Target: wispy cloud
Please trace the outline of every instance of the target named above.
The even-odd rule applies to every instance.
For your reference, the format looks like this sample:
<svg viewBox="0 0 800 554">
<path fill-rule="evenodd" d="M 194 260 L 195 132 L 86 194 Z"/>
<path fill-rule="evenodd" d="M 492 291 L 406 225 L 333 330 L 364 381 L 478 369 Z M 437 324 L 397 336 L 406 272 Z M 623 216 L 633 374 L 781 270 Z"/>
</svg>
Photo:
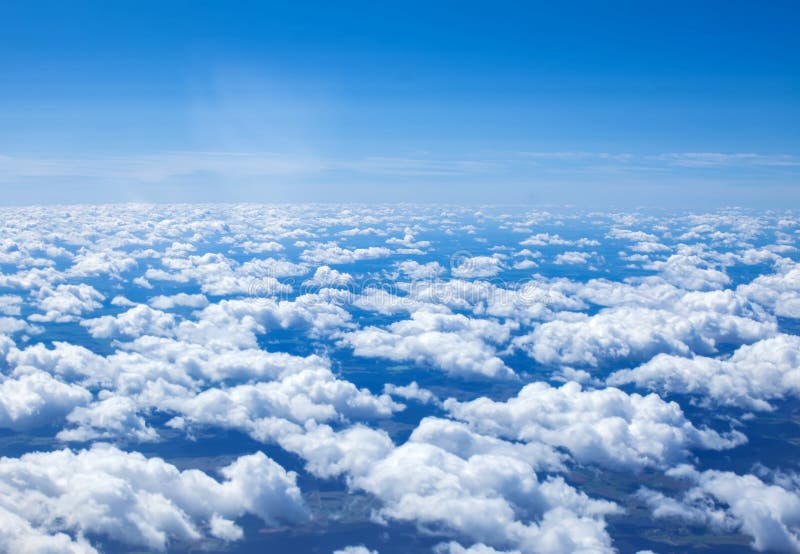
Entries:
<svg viewBox="0 0 800 554">
<path fill-rule="evenodd" d="M 578 161 L 603 161 L 628 162 L 634 159 L 634 155 L 626 153 L 593 152 L 579 151 L 555 151 L 551 152 L 537 151 L 535 152 L 521 152 L 520 155 L 526 158 L 533 159 L 569 161 L 571 162 Z"/>
<path fill-rule="evenodd" d="M 746 166 L 753 167 L 757 166 L 774 167 L 795 167 L 800 166 L 800 157 L 785 154 L 773 155 L 768 155 L 753 153 L 727 153 L 705 152 L 689 152 L 685 153 L 668 153 L 655 156 L 654 159 L 674 165 L 686 167 L 737 167 Z"/>
<path fill-rule="evenodd" d="M 309 155 L 282 154 L 270 152 L 226 152 L 175 151 L 136 156 L 120 156 L 88 158 L 49 158 L 0 155 L 0 179 L 61 177 L 82 177 L 106 179 L 125 179 L 146 182 L 161 182 L 172 178 L 203 174 L 214 174 L 232 178 L 243 177 L 275 176 L 280 177 L 307 176 L 331 172 L 348 172 L 369 174 L 410 176 L 419 175 L 438 176 L 457 175 L 490 171 L 494 164 L 489 161 L 467 160 L 448 160 L 400 157 L 367 157 L 359 159 L 328 158 Z"/>
<path fill-rule="evenodd" d="M 750 172 L 759 176 L 793 180 L 800 176 L 800 156 L 779 154 L 696 152 L 677 152 L 645 155 L 628 153 L 575 151 L 537 151 L 467 156 L 459 160 L 424 154 L 409 156 L 374 156 L 351 158 L 302 153 L 191 151 L 168 151 L 137 155 L 82 157 L 45 157 L 0 155 L 0 182 L 13 182 L 22 179 L 46 180 L 56 178 L 114 183 L 121 182 L 153 184 L 211 176 L 226 181 L 311 179 L 326 182 L 361 176 L 375 176 L 376 181 L 383 177 L 404 177 L 421 181 L 464 178 L 497 180 L 502 176 L 532 181 L 554 178 L 564 180 L 572 178 L 587 181 L 613 177 L 639 179 L 652 177 L 708 179 L 728 175 L 723 172 L 729 169 L 731 178 Z"/>
</svg>

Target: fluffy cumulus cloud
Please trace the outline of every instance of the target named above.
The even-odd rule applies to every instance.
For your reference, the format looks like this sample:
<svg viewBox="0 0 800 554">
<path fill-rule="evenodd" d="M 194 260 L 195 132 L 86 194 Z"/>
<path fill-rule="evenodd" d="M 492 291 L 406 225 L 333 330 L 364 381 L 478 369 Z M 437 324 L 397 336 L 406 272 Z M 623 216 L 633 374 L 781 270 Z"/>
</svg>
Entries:
<svg viewBox="0 0 800 554">
<path fill-rule="evenodd" d="M 793 318 L 800 318 L 800 267 L 792 264 L 782 269 L 779 273 L 759 276 L 751 282 L 738 287 L 737 292 L 770 309 L 775 315 Z"/>
<path fill-rule="evenodd" d="M 312 277 L 303 282 L 303 286 L 308 287 L 326 287 L 347 286 L 353 282 L 353 278 L 350 274 L 322 265 L 324 266 L 317 267 Z"/>
<path fill-rule="evenodd" d="M 800 337 L 782 334 L 750 345 L 742 346 L 726 359 L 721 359 L 701 356 L 685 357 L 661 354 L 635 369 L 622 370 L 611 375 L 608 380 L 612 384 L 634 383 L 638 386 L 662 391 L 692 394 L 718 405 L 728 405 L 757 410 L 771 410 L 770 401 L 790 396 L 800 397 Z"/>
<path fill-rule="evenodd" d="M 327 242 L 329 243 L 317 244 L 307 249 L 301 254 L 301 258 L 305 261 L 331 265 L 348 264 L 362 260 L 366 260 L 387 257 L 393 252 L 389 248 L 383 247 L 371 246 L 367 248 L 361 248 L 349 249 L 341 247 L 334 242 Z"/>
<path fill-rule="evenodd" d="M 84 442 L 95 439 L 119 438 L 128 439 L 137 442 L 143 442 L 154 441 L 158 439 L 158 434 L 153 428 L 147 425 L 143 417 L 137 414 L 138 407 L 135 401 L 131 398 L 116 396 L 110 396 L 87 407 L 81 406 L 75 408 L 67 417 L 67 422 L 75 427 L 60 431 L 56 437 L 63 441 L 77 441 Z"/>
<path fill-rule="evenodd" d="M 590 367 L 606 366 L 617 363 L 632 363 L 645 361 L 660 353 L 666 353 L 687 356 L 693 353 L 714 354 L 719 344 L 748 344 L 776 334 L 777 326 L 774 320 L 731 291 L 687 292 L 669 307 L 656 308 L 632 305 L 623 305 L 606 308 L 593 315 L 568 313 L 540 325 L 527 335 L 516 339 L 514 343 L 541 364 L 560 364 Z"/>
<path fill-rule="evenodd" d="M 111 544 L 142 551 L 220 550 L 230 541 L 253 541 L 242 548 L 274 548 L 276 538 L 291 549 L 322 527 L 345 539 L 321 545 L 335 554 L 362 554 L 416 547 L 398 543 L 414 530 L 426 536 L 422 549 L 442 554 L 614 553 L 618 517 L 641 518 L 661 536 L 686 523 L 718 533 L 748 535 L 754 549 L 798 552 L 800 505 L 791 437 L 763 437 L 765 416 L 780 429 L 791 428 L 791 404 L 800 394 L 798 251 L 800 220 L 793 214 L 724 210 L 712 213 L 583 213 L 520 209 L 399 206 L 130 206 L 0 208 L 0 430 L 14 451 L 0 461 L 0 551 L 96 553 Z M 382 536 L 341 533 L 377 523 L 386 527 Z M 589 473 L 602 483 L 626 482 L 598 490 L 581 477 Z"/>
<path fill-rule="evenodd" d="M 362 545 L 356 546 L 348 546 L 334 551 L 333 554 L 378 554 L 378 550 L 371 550 L 366 547 Z"/>
<path fill-rule="evenodd" d="M 384 358 L 396 361 L 408 361 L 424 366 L 429 366 L 454 374 L 481 375 L 489 377 L 510 376 L 513 372 L 498 356 L 494 345 L 504 343 L 509 339 L 511 326 L 489 320 L 469 318 L 463 315 L 419 311 L 413 313 L 411 319 L 394 323 L 386 328 L 370 327 L 349 333 L 343 337 L 343 343 L 351 347 L 357 356 Z"/>
<path fill-rule="evenodd" d="M 593 252 L 568 251 L 559 254 L 554 258 L 554 263 L 560 265 L 564 264 L 569 265 L 587 264 L 591 258 L 597 254 Z"/>
<path fill-rule="evenodd" d="M 22 545 L 23 549 L 63 545 L 67 551 L 92 551 L 82 537 L 87 534 L 98 535 L 151 550 L 162 551 L 176 541 L 196 541 L 212 533 L 225 540 L 243 536 L 234 521 L 245 514 L 257 516 L 267 525 L 302 521 L 309 517 L 293 475 L 261 453 L 240 457 L 220 471 L 222 481 L 197 470 L 181 470 L 158 458 L 148 458 L 136 453 L 128 453 L 107 445 L 98 444 L 90 449 L 78 451 L 66 450 L 27 454 L 19 458 L 0 458 L 0 517 L 28 521 L 29 528 L 0 531 L 0 541 Z"/>
<path fill-rule="evenodd" d="M 77 320 L 82 314 L 90 312 L 100 308 L 105 297 L 93 287 L 87 284 L 67 285 L 61 284 L 54 289 L 47 287 L 40 289 L 37 294 L 37 307 L 44 313 L 38 314 L 32 314 L 29 318 L 33 321 L 46 322 L 44 321 L 67 322 Z"/>
<path fill-rule="evenodd" d="M 436 395 L 429 390 L 422 388 L 414 381 L 408 385 L 400 386 L 389 383 L 384 385 L 384 392 L 396 396 L 409 400 L 415 400 L 424 404 L 439 404 L 440 402 Z"/>
<path fill-rule="evenodd" d="M 193 294 L 179 293 L 171 296 L 158 296 L 151 298 L 148 302 L 150 306 L 159 310 L 170 310 L 179 307 L 197 308 L 196 309 L 207 307 L 208 303 L 207 298 L 201 294 Z"/>
<path fill-rule="evenodd" d="M 493 548 L 482 543 L 475 544 L 467 548 L 458 543 L 453 541 L 446 543 L 441 543 L 433 550 L 437 554 L 520 554 L 520 550 L 507 551 L 505 550 L 501 551 Z"/>
<path fill-rule="evenodd" d="M 412 280 L 427 280 L 436 279 L 444 273 L 445 269 L 439 263 L 435 261 L 422 264 L 414 260 L 406 260 L 397 264 L 397 268 L 405 276 Z"/>
<path fill-rule="evenodd" d="M 667 472 L 669 476 L 689 482 L 691 487 L 677 499 L 649 489 L 643 489 L 638 492 L 652 510 L 655 517 L 678 519 L 708 526 L 718 532 L 740 532 L 752 537 L 752 545 L 755 550 L 762 551 L 795 553 L 800 551 L 800 494 L 797 489 L 788 489 L 776 484 L 766 483 L 754 475 L 741 475 L 726 471 L 698 471 L 692 467 L 683 465 Z"/>
<path fill-rule="evenodd" d="M 284 430 L 279 442 L 283 447 L 297 453 L 307 461 L 307 469 L 322 478 L 345 474 L 351 488 L 363 490 L 381 500 L 382 506 L 375 518 L 413 522 L 422 527 L 460 536 L 498 548 L 509 546 L 530 553 L 613 552 L 610 539 L 605 530 L 605 515 L 620 513 L 619 507 L 608 501 L 592 499 L 568 485 L 560 477 L 538 478 L 535 467 L 551 465 L 554 454 L 549 448 L 530 448 L 475 434 L 451 422 L 428 421 L 404 444 L 396 447 L 385 433 L 361 427 L 336 432 L 327 426 Z M 448 435 L 453 440 L 440 440 Z"/>
<path fill-rule="evenodd" d="M 134 338 L 144 335 L 169 335 L 175 323 L 174 317 L 160 310 L 143 305 L 138 305 L 116 316 L 104 316 L 95 319 L 85 320 L 82 323 L 95 338 L 124 337 Z"/>
<path fill-rule="evenodd" d="M 365 389 L 359 389 L 349 382 L 336 379 L 328 369 L 308 370 L 283 377 L 278 381 L 239 385 L 231 388 L 209 388 L 197 394 L 182 398 L 176 395 L 167 396 L 170 391 L 158 391 L 159 398 L 155 402 L 160 408 L 180 415 L 173 425 L 182 427 L 190 422 L 240 429 L 257 435 L 262 421 L 278 419 L 299 423 L 309 421 L 328 421 L 341 417 L 360 417 L 365 418 L 386 417 L 403 408 L 402 404 L 394 403 L 388 395 L 375 396 Z"/>
<path fill-rule="evenodd" d="M 667 260 L 651 262 L 645 266 L 649 269 L 658 271 L 662 278 L 671 283 L 688 290 L 707 290 L 720 289 L 729 284 L 731 280 L 726 273 L 712 262 L 688 250 L 672 255 Z"/>
<path fill-rule="evenodd" d="M 77 406 L 88 403 L 92 397 L 91 393 L 78 385 L 66 384 L 43 371 L 33 370 L 9 377 L 0 377 L 0 428 L 22 430 L 56 424 Z"/>
<path fill-rule="evenodd" d="M 571 382 L 556 389 L 542 382 L 527 385 L 514 397 L 503 403 L 484 398 L 468 402 L 460 402 L 450 399 L 444 402 L 445 408 L 455 417 L 465 421 L 481 432 L 513 440 L 541 442 L 564 448 L 579 462 L 600 464 L 616 468 L 637 469 L 649 466 L 665 467 L 685 458 L 692 447 L 717 450 L 732 448 L 745 442 L 744 436 L 735 432 L 723 436 L 710 429 L 695 427 L 685 416 L 677 403 L 665 401 L 655 394 L 644 396 L 636 394 L 629 395 L 618 389 L 583 390 L 577 383 Z"/>
<path fill-rule="evenodd" d="M 491 277 L 496 275 L 502 271 L 503 267 L 502 263 L 497 257 L 491 256 L 475 256 L 471 257 L 467 257 L 456 260 L 451 270 L 451 274 L 455 277 L 460 278 Z"/>
<path fill-rule="evenodd" d="M 374 465 L 368 473 L 356 477 L 353 483 L 383 500 L 384 506 L 379 513 L 383 517 L 417 522 L 422 525 L 444 528 L 477 541 L 497 545 L 519 545 L 529 552 L 611 551 L 610 543 L 601 516 L 618 510 L 613 504 L 591 499 L 569 487 L 559 477 L 539 482 L 530 465 L 519 459 L 505 456 L 477 454 L 465 459 L 430 444 L 412 442 L 397 448 L 388 456 Z M 525 523 L 517 512 L 533 515 L 538 522 Z"/>
</svg>

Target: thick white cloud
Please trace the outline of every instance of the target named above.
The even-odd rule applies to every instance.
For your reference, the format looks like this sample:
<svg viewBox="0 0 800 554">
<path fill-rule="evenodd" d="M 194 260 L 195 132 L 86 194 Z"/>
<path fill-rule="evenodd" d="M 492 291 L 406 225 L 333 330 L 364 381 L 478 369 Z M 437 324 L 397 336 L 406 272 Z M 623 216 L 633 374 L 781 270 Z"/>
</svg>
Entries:
<svg viewBox="0 0 800 554">
<path fill-rule="evenodd" d="M 397 264 L 397 269 L 407 277 L 412 280 L 429 280 L 436 279 L 446 271 L 438 262 L 430 262 L 422 264 L 413 260 L 405 260 Z"/>
<path fill-rule="evenodd" d="M 783 334 L 741 347 L 730 357 L 725 359 L 696 356 L 689 358 L 664 354 L 658 355 L 648 362 L 634 369 L 618 371 L 609 377 L 608 382 L 615 385 L 630 383 L 660 391 L 695 394 L 715 404 L 737 406 L 748 409 L 765 410 L 772 409 L 768 401 L 791 396 L 800 397 L 800 337 Z"/>
<path fill-rule="evenodd" d="M 82 387 L 61 382 L 46 372 L 32 369 L 27 369 L 17 375 L 9 377 L 0 376 L 0 428 L 21 429 L 28 429 L 57 423 L 75 407 L 88 403 L 92 397 L 91 393 Z"/>
<path fill-rule="evenodd" d="M 208 300 L 203 294 L 192 294 L 180 293 L 169 296 L 157 296 L 149 299 L 148 303 L 150 306 L 159 310 L 170 310 L 176 307 L 203 308 L 208 305 Z"/>
<path fill-rule="evenodd" d="M 78 441 L 82 442 L 98 439 L 127 439 L 138 442 L 145 442 L 158 440 L 158 433 L 146 424 L 144 418 L 137 414 L 138 407 L 134 400 L 126 397 L 110 396 L 89 406 L 78 406 L 67 417 L 67 422 L 76 427 L 63 430 L 57 434 L 57 438 L 63 441 Z"/>
<path fill-rule="evenodd" d="M 430 241 L 416 241 L 416 234 L 413 229 L 406 227 L 403 238 L 392 237 L 384 241 L 388 244 L 404 247 L 406 249 L 420 249 L 429 247 L 431 245 Z"/>
<path fill-rule="evenodd" d="M 369 327 L 346 334 L 341 342 L 353 349 L 356 356 L 385 358 L 397 361 L 408 361 L 423 366 L 428 366 L 457 375 L 496 377 L 510 376 L 514 373 L 497 355 L 494 344 L 501 344 L 509 339 L 512 326 L 488 320 L 468 318 L 462 315 L 418 311 L 411 314 L 411 319 L 393 323 L 387 329 Z"/>
<path fill-rule="evenodd" d="M 597 255 L 595 252 L 568 251 L 558 254 L 554 259 L 554 263 L 558 265 L 580 265 L 588 263 L 590 259 Z"/>
<path fill-rule="evenodd" d="M 313 276 L 302 283 L 303 287 L 326 287 L 347 286 L 353 282 L 353 277 L 348 273 L 339 271 L 328 266 L 325 265 L 317 267 Z"/>
<path fill-rule="evenodd" d="M 113 382 L 114 371 L 105 358 L 94 353 L 84 347 L 61 341 L 55 341 L 51 349 L 40 343 L 23 349 L 12 348 L 8 351 L 7 358 L 9 365 L 24 369 L 17 370 L 27 372 L 29 367 L 50 373 L 68 381 L 79 381 L 85 386 L 104 384 L 108 386 Z"/>
<path fill-rule="evenodd" d="M 0 241 L 0 278 L 0 425 L 16 430 L 52 431 L 52 440 L 71 441 L 111 440 L 128 446 L 173 435 L 179 428 L 198 441 L 216 429 L 234 429 L 298 455 L 310 474 L 368 494 L 377 519 L 406 521 L 441 537 L 440 553 L 605 552 L 613 548 L 604 520 L 619 507 L 591 499 L 556 476 L 580 464 L 656 472 L 691 457 L 694 450 L 730 448 L 744 439 L 692 425 L 678 405 L 613 389 L 585 390 L 572 383 L 559 388 L 536 383 L 505 402 L 440 400 L 414 382 L 403 387 L 368 378 L 372 392 L 336 374 L 353 370 L 349 352 L 467 376 L 514 377 L 512 368 L 527 378 L 540 369 L 525 362 L 515 346 L 549 367 L 544 377 L 602 385 L 607 369 L 628 368 L 608 381 L 695 395 L 700 411 L 716 404 L 757 410 L 798 393 L 797 337 L 778 334 L 777 316 L 797 317 L 796 220 L 793 216 L 726 211 L 711 215 L 583 214 L 414 207 L 236 206 L 107 206 L 5 210 Z M 198 472 L 182 472 L 163 462 L 132 463 L 138 455 L 116 451 L 114 462 L 98 469 L 96 453 L 49 453 L 34 465 L 54 479 L 0 478 L 13 494 L 0 493 L 0 551 L 93 552 L 85 537 L 105 535 L 143 549 L 202 547 L 203 536 L 228 541 L 245 539 L 239 516 L 279 514 L 247 504 L 260 489 L 243 479 L 261 474 L 286 489 L 280 472 L 259 461 L 220 482 Z M 698 490 L 678 499 L 661 498 L 661 513 L 671 504 L 705 522 L 704 512 L 731 524 L 724 529 L 751 533 L 765 549 L 792 543 L 769 543 L 770 538 L 797 534 L 796 516 L 788 511 L 746 520 L 761 509 L 755 502 L 734 510 L 734 499 Z M 519 235 L 559 262 L 602 262 L 600 255 L 588 259 L 603 234 L 617 246 L 603 250 L 605 279 L 583 281 L 532 274 L 527 281 L 500 283 L 499 272 L 514 266 L 523 277 L 543 255 L 517 246 Z M 504 399 L 511 381 L 483 385 L 444 379 L 460 399 L 482 394 Z M 198 494 L 190 498 L 146 474 L 161 463 Z M 768 264 L 776 271 L 730 290 L 732 279 Z M 387 432 L 367 427 L 368 422 L 402 436 L 416 423 L 405 443 L 395 445 Z M 393 422 L 403 400 L 426 403 Z M 473 251 L 460 260 L 448 259 L 448 253 L 467 244 Z M 450 416 L 407 421 L 420 412 L 443 413 Z M 435 391 L 445 390 L 441 376 L 428 375 Z M 587 238 L 573 239 L 573 229 L 589 229 Z M 347 273 L 324 264 L 354 264 Z M 783 502 L 765 491 L 771 509 Z M 221 488 L 241 490 L 236 502 Z M 424 261 L 398 260 L 424 254 Z"/>
<path fill-rule="evenodd" d="M 0 295 L 0 314 L 11 316 L 19 316 L 21 311 L 20 308 L 23 302 L 22 297 L 15 295 L 9 295 Z"/>
<path fill-rule="evenodd" d="M 656 518 L 678 518 L 697 524 L 705 524 L 717 531 L 729 532 L 736 531 L 749 535 L 753 540 L 752 545 L 755 550 L 793 553 L 800 552 L 800 495 L 797 490 L 788 490 L 780 486 L 766 483 L 754 475 L 738 475 L 732 472 L 708 470 L 700 472 L 685 464 L 667 472 L 670 476 L 689 481 L 693 486 L 678 499 L 670 498 L 659 492 L 647 489 L 640 490 L 639 494 L 651 508 Z"/>
<path fill-rule="evenodd" d="M 691 448 L 722 450 L 742 444 L 746 437 L 736 432 L 723 436 L 710 429 L 695 427 L 685 416 L 677 403 L 664 401 L 657 395 L 629 395 L 618 389 L 583 390 L 579 384 L 571 382 L 557 388 L 541 382 L 527 385 L 514 397 L 505 402 L 497 402 L 484 397 L 470 402 L 459 402 L 449 398 L 443 405 L 456 418 L 467 422 L 479 432 L 507 439 L 542 443 L 564 448 L 579 462 L 599 464 L 614 468 L 637 469 L 650 466 L 664 467 L 686 458 Z"/>
<path fill-rule="evenodd" d="M 145 305 L 138 305 L 116 316 L 103 316 L 99 318 L 81 321 L 81 325 L 85 326 L 93 336 L 98 338 L 121 337 L 130 337 L 135 338 L 144 335 L 151 335 L 166 336 L 172 334 L 175 323 L 175 317 L 163 311 L 151 308 Z"/>
<path fill-rule="evenodd" d="M 662 278 L 668 282 L 688 290 L 708 290 L 721 289 L 730 283 L 730 279 L 724 270 L 714 267 L 712 263 L 685 247 L 681 252 L 672 255 L 665 261 L 658 261 L 646 264 L 645 268 L 657 271 Z"/>
<path fill-rule="evenodd" d="M 76 451 L 66 450 L 26 454 L 20 458 L 0 458 L 0 509 L 26 520 L 33 529 L 41 534 L 52 535 L 74 551 L 81 551 L 66 542 L 63 532 L 79 539 L 84 534 L 103 535 L 129 544 L 160 551 L 175 541 L 196 541 L 217 531 L 219 538 L 231 539 L 235 519 L 251 513 L 268 525 L 305 520 L 308 516 L 294 474 L 285 470 L 261 453 L 240 457 L 221 471 L 224 481 L 218 481 L 203 472 L 191 469 L 182 471 L 158 458 L 147 458 L 137 453 L 127 453 L 107 445 L 98 444 L 87 450 Z M 36 545 L 25 540 L 26 545 Z"/>
<path fill-rule="evenodd" d="M 101 308 L 105 297 L 93 287 L 87 284 L 73 285 L 60 284 L 54 289 L 47 287 L 39 290 L 37 294 L 37 306 L 44 314 L 33 314 L 28 318 L 33 321 L 42 322 L 50 321 L 59 322 L 65 322 L 76 321 L 85 313 Z"/>
<path fill-rule="evenodd" d="M 366 547 L 362 545 L 356 546 L 348 546 L 334 551 L 333 554 L 378 554 L 378 550 L 371 550 Z"/>
<path fill-rule="evenodd" d="M 794 318 L 800 318 L 800 267 L 792 264 L 776 274 L 759 276 L 751 282 L 737 287 L 738 293 L 770 309 L 775 315 Z"/>
<path fill-rule="evenodd" d="M 43 328 L 38 326 L 32 325 L 24 320 L 13 317 L 0 317 L 0 333 L 8 335 L 11 335 L 19 333 L 24 333 L 37 334 L 42 332 Z"/>
<path fill-rule="evenodd" d="M 501 551 L 488 546 L 482 543 L 479 543 L 466 548 L 455 542 L 452 541 L 448 543 L 441 543 L 435 547 L 434 552 L 437 554 L 520 554 L 519 550 L 510 551 L 506 550 Z"/>
<path fill-rule="evenodd" d="M 438 527 L 478 541 L 497 546 L 516 546 L 527 552 L 611 552 L 610 540 L 605 532 L 602 516 L 617 511 L 616 506 L 608 502 L 593 500 L 569 487 L 559 477 L 540 482 L 529 464 L 517 458 L 488 454 L 477 454 L 465 459 L 430 444 L 410 442 L 393 450 L 389 455 L 372 466 L 367 473 L 354 477 L 353 484 L 380 498 L 384 504 L 378 515 L 388 518 L 416 522 L 420 525 Z M 522 514 L 536 521 L 527 523 L 522 520 Z"/>
<path fill-rule="evenodd" d="M 604 309 L 593 315 L 567 313 L 540 325 L 527 335 L 515 339 L 515 344 L 523 349 L 539 363 L 575 365 L 586 367 L 596 367 L 619 363 L 632 363 L 643 362 L 660 353 L 667 353 L 687 356 L 693 353 L 714 354 L 719 343 L 734 344 L 746 344 L 774 335 L 778 328 L 773 320 L 751 306 L 748 302 L 730 291 L 688 292 L 668 308 L 655 308 L 623 305 Z"/>
<path fill-rule="evenodd" d="M 363 260 L 382 258 L 391 255 L 392 251 L 385 247 L 372 246 L 365 248 L 346 249 L 333 242 L 315 244 L 301 253 L 301 259 L 310 262 L 330 265 L 347 264 Z"/>
<path fill-rule="evenodd" d="M 181 424 L 196 423 L 240 429 L 252 433 L 257 433 L 259 420 L 277 418 L 299 423 L 310 421 L 328 421 L 343 417 L 373 418 L 390 416 L 394 412 L 402 409 L 402 405 L 393 402 L 388 395 L 375 396 L 365 389 L 359 389 L 350 382 L 337 379 L 327 368 L 309 369 L 283 376 L 280 380 L 241 385 L 228 388 L 209 388 L 195 395 L 185 397 L 165 396 L 154 401 L 160 409 L 180 414 L 182 420 Z"/>
<path fill-rule="evenodd" d="M 457 279 L 431 282 L 419 281 L 405 287 L 401 282 L 398 287 L 406 288 L 411 299 L 427 303 L 432 306 L 443 305 L 455 310 L 467 310 L 478 316 L 488 316 L 508 319 L 518 323 L 528 325 L 535 321 L 550 319 L 559 311 L 583 310 L 588 307 L 583 300 L 575 295 L 579 288 L 576 283 L 563 279 L 548 280 L 537 275 L 533 279 L 503 287 L 484 281 L 469 281 Z"/>
<path fill-rule="evenodd" d="M 491 277 L 496 275 L 501 272 L 504 266 L 499 258 L 492 256 L 474 256 L 459 259 L 451 269 L 451 273 L 454 277 L 459 278 Z"/>
<path fill-rule="evenodd" d="M 250 336 L 251 344 L 255 344 L 254 330 L 260 332 L 274 328 L 291 328 L 299 332 L 309 332 L 314 338 L 338 334 L 341 330 L 352 326 L 350 313 L 341 306 L 340 299 L 334 289 L 323 289 L 318 293 L 301 295 L 292 300 L 277 301 L 270 298 L 261 298 L 246 300 L 223 300 L 216 304 L 212 304 L 200 312 L 196 322 L 184 322 L 181 330 L 188 339 L 196 340 L 207 331 L 219 336 L 222 341 L 232 342 L 232 328 L 245 328 Z M 348 291 L 338 291 L 346 297 Z M 220 330 L 226 331 L 220 334 Z"/>
<path fill-rule="evenodd" d="M 281 283 L 278 278 L 303 275 L 309 270 L 305 264 L 297 264 L 289 261 L 272 258 L 262 259 L 253 259 L 244 263 L 240 263 L 219 253 L 209 253 L 184 257 L 182 252 L 180 256 L 161 258 L 162 268 L 149 268 L 143 276 L 150 280 L 163 280 L 181 283 L 197 282 L 204 293 L 212 295 L 237 295 L 270 296 L 280 293 L 288 293 L 292 290 L 291 286 Z"/>
<path fill-rule="evenodd" d="M 408 385 L 400 386 L 389 383 L 384 385 L 384 392 L 391 395 L 400 397 L 409 400 L 415 400 L 423 404 L 429 404 L 439 405 L 440 401 L 436 395 L 429 390 L 420 387 L 415 380 Z"/>
<path fill-rule="evenodd" d="M 121 279 L 121 274 L 133 269 L 137 266 L 137 262 L 135 258 L 123 252 L 114 250 L 105 250 L 93 251 L 88 249 L 84 249 L 73 258 L 73 264 L 68 271 L 69 276 L 78 277 L 98 276 L 107 275 L 112 278 Z"/>
<path fill-rule="evenodd" d="M 558 234 L 553 235 L 549 233 L 538 233 L 520 241 L 520 244 L 524 246 L 536 246 L 559 245 L 565 245 L 572 244 L 572 241 L 561 238 Z"/>
<path fill-rule="evenodd" d="M 84 538 L 79 536 L 74 538 L 65 533 L 59 532 L 50 532 L 36 528 L 26 519 L 0 505 L 0 551 L 9 553 L 32 554 L 95 554 L 99 552 Z"/>
<path fill-rule="evenodd" d="M 518 445 L 472 433 L 461 424 L 432 419 L 416 430 L 408 443 L 395 447 L 385 432 L 356 426 L 335 433 L 329 426 L 281 428 L 279 444 L 306 459 L 308 470 L 320 477 L 346 476 L 350 487 L 366 491 L 381 500 L 382 506 L 375 517 L 413 522 L 422 527 L 482 542 L 500 548 L 510 546 L 530 553 L 612 552 L 611 541 L 605 530 L 604 516 L 619 512 L 619 508 L 611 502 L 592 499 L 570 487 L 559 476 L 538 480 L 535 466 L 548 466 L 559 458 L 550 449 Z"/>
</svg>

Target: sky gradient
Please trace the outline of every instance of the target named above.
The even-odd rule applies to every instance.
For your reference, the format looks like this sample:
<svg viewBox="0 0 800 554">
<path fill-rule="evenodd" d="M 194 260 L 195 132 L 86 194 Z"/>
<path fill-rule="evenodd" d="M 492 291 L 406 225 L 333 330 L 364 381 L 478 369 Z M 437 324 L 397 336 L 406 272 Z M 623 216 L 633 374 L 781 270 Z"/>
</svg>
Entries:
<svg viewBox="0 0 800 554">
<path fill-rule="evenodd" d="M 327 201 L 569 204 L 604 207 L 642 205 L 697 207 L 740 205 L 775 208 L 796 207 L 800 196 L 800 79 L 798 71 L 800 9 L 795 2 L 614 3 L 578 2 L 556 8 L 546 3 L 407 3 L 380 7 L 370 3 L 341 3 L 175 2 L 3 2 L 0 9 L 0 201 L 5 204 L 141 201 Z"/>
</svg>

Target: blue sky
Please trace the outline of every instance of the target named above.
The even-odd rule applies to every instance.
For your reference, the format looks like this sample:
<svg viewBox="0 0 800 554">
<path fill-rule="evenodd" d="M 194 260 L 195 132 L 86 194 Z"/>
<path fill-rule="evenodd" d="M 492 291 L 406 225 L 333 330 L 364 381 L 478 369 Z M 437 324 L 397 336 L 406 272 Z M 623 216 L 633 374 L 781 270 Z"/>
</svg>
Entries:
<svg viewBox="0 0 800 554">
<path fill-rule="evenodd" d="M 776 207 L 796 206 L 800 196 L 800 77 L 798 71 L 800 9 L 795 2 L 746 3 L 742 2 L 579 2 L 557 7 L 548 3 L 373 3 L 149 2 L 4 2 L 0 8 L 0 184 L 3 203 L 146 201 L 424 201 L 703 207 L 736 204 Z"/>
</svg>

